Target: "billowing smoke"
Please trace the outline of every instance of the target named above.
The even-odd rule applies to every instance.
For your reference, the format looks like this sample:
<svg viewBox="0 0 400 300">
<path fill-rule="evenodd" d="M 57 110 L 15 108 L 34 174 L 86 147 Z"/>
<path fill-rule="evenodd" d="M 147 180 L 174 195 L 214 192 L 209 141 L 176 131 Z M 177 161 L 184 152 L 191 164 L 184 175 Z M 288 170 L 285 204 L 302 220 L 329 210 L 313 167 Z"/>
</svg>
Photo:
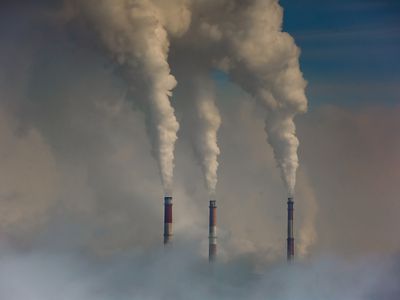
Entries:
<svg viewBox="0 0 400 300">
<path fill-rule="evenodd" d="M 178 35 L 187 28 L 190 16 L 185 9 L 183 1 L 175 1 L 165 10 L 162 1 L 139 0 L 133 1 L 124 0 L 116 1 L 112 0 L 90 1 L 83 1 L 77 0 L 72 3 L 78 10 L 86 23 L 96 32 L 105 48 L 118 63 L 124 68 L 123 73 L 129 84 L 131 92 L 136 95 L 140 94 L 138 101 L 141 101 L 147 114 L 147 122 L 152 144 L 152 151 L 158 162 L 163 185 L 166 193 L 171 195 L 172 189 L 174 162 L 174 150 L 179 125 L 170 102 L 172 91 L 176 85 L 176 80 L 172 74 L 167 60 L 169 51 L 168 28 L 171 34 Z M 173 8 L 174 4 L 177 10 Z"/>
<path fill-rule="evenodd" d="M 294 118 L 296 114 L 305 112 L 307 108 L 307 100 L 305 94 L 306 83 L 299 68 L 299 56 L 300 52 L 290 35 L 282 31 L 283 12 L 277 0 L 252 0 L 250 1 L 206 1 L 193 3 L 193 17 L 190 35 L 195 37 L 193 43 L 195 47 L 202 49 L 213 66 L 227 73 L 232 81 L 237 84 L 252 96 L 265 112 L 265 129 L 268 137 L 268 141 L 272 147 L 285 184 L 290 195 L 294 192 L 296 172 L 298 165 L 297 149 L 299 144 L 295 131 Z"/>
<path fill-rule="evenodd" d="M 174 161 L 174 147 L 179 126 L 169 99 L 176 84 L 168 63 L 170 42 L 176 52 L 173 68 L 188 62 L 187 57 L 191 57 L 198 63 L 192 63 L 194 70 L 187 69 L 189 78 L 200 68 L 208 75 L 213 68 L 221 69 L 237 84 L 252 96 L 265 112 L 265 128 L 268 141 L 272 147 L 285 184 L 290 195 L 294 192 L 296 172 L 298 165 L 297 149 L 299 145 L 294 122 L 296 114 L 305 112 L 307 107 L 305 92 L 306 83 L 299 68 L 299 50 L 290 35 L 282 31 L 283 12 L 277 0 L 227 1 L 192 1 L 178 0 L 167 3 L 155 0 L 83 1 L 76 0 L 77 7 L 83 12 L 84 18 L 97 33 L 103 44 L 119 64 L 125 68 L 124 73 L 130 85 L 131 92 L 144 103 L 144 108 L 148 113 L 148 129 L 153 143 L 153 153 L 158 159 L 163 184 L 167 192 L 171 191 Z M 218 112 L 214 104 L 213 96 L 206 86 L 197 83 L 197 93 L 192 100 L 197 109 L 197 131 L 195 139 L 195 149 L 199 156 L 209 193 L 214 193 L 217 179 L 217 157 L 219 153 L 216 136 L 220 123 Z"/>
<path fill-rule="evenodd" d="M 288 191 L 289 195 L 293 195 L 298 164 L 297 150 L 299 143 L 295 133 L 295 126 L 293 120 L 296 114 L 305 112 L 307 107 L 307 100 L 305 96 L 305 88 L 306 84 L 299 67 L 299 51 L 290 35 L 282 31 L 283 11 L 276 0 L 254 0 L 244 7 L 241 1 L 230 11 L 233 22 L 222 25 L 222 31 L 228 45 L 228 55 L 224 60 L 230 63 L 225 67 L 233 79 L 237 83 L 252 95 L 265 110 L 265 128 L 269 142 L 273 149 L 276 160 L 281 170 L 282 177 Z"/>
<path fill-rule="evenodd" d="M 298 52 L 291 39 L 280 31 L 280 27 L 255 30 L 264 13 L 266 25 L 281 23 L 281 10 L 275 1 L 204 0 L 200 1 L 78 1 L 70 12 L 75 17 L 68 23 L 82 28 L 58 26 L 41 16 L 42 10 L 58 8 L 57 0 L 11 1 L 19 7 L 12 11 L 0 9 L 0 203 L 0 299 L 72 299 L 76 300 L 143 299 L 372 299 L 400 299 L 398 280 L 400 273 L 399 253 L 400 237 L 392 233 L 399 225 L 398 183 L 400 176 L 399 139 L 392 139 L 400 130 L 399 107 L 378 107 L 359 111 L 323 104 L 299 120 L 299 133 L 303 144 L 302 159 L 304 163 L 297 185 L 296 221 L 299 225 L 296 248 L 298 254 L 309 258 L 289 266 L 284 263 L 285 228 L 282 204 L 275 201 L 281 193 L 272 150 L 264 141 L 263 122 L 250 101 L 241 101 L 251 94 L 264 108 L 269 130 L 279 137 L 282 132 L 294 133 L 293 116 L 301 110 L 290 99 L 299 81 L 287 79 L 291 71 L 296 68 Z M 198 97 L 211 103 L 216 97 L 223 121 L 218 140 L 221 150 L 218 187 L 221 223 L 218 259 L 211 271 L 207 262 L 207 218 L 205 205 L 199 207 L 197 199 L 205 195 L 198 187 L 198 170 L 194 163 L 191 148 L 185 142 L 177 143 L 177 168 L 174 193 L 178 197 L 176 234 L 172 251 L 160 249 L 161 204 L 155 201 L 159 179 L 149 151 L 143 117 L 146 116 L 154 150 L 159 140 L 152 105 L 157 91 L 168 105 L 173 84 L 157 85 L 166 75 L 169 79 L 172 72 L 180 83 L 174 90 L 174 106 L 183 129 L 189 127 L 183 103 L 197 112 Z M 153 56 L 146 50 L 159 51 L 151 37 L 159 37 L 165 48 L 161 52 L 160 72 L 151 73 L 157 67 L 147 61 Z M 226 82 L 211 83 L 209 73 L 214 68 L 219 68 L 246 91 Z M 134 3 L 144 15 L 152 11 L 160 22 L 141 24 Z M 194 82 L 199 73 L 205 77 L 190 94 L 179 89 L 188 86 L 182 77 Z M 80 36 L 76 39 L 76 28 L 79 34 L 100 37 L 95 40 L 103 51 L 94 50 L 91 38 L 82 46 Z M 284 162 L 288 160 L 290 147 L 283 143 L 284 147 L 274 147 Z M 131 105 L 121 94 L 138 103 L 145 114 L 131 109 Z M 121 65 L 115 72 L 110 72 L 110 55 Z M 208 111 L 207 116 L 214 126 L 212 132 L 216 131 L 218 123 Z M 270 40 L 262 49 L 257 48 L 268 36 Z M 196 134 L 192 137 L 200 140 L 199 127 L 194 127 Z M 183 64 L 187 65 L 182 75 L 176 71 Z M 30 10 L 23 7 L 23 2 L 31 2 Z M 197 61 L 193 69 L 187 62 L 191 60 Z M 340 221 L 332 211 L 340 212 Z M 267 134 L 277 144 L 275 135 Z M 164 33 L 155 35 L 157 27 Z M 146 36 L 138 33 L 149 29 Z"/>
</svg>

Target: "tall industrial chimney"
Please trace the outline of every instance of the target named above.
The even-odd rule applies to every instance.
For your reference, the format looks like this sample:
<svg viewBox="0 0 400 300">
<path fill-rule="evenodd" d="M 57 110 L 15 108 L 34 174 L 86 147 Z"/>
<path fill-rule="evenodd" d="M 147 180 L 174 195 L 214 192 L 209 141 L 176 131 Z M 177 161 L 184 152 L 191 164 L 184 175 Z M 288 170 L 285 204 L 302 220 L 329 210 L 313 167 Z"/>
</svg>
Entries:
<svg viewBox="0 0 400 300">
<path fill-rule="evenodd" d="M 288 208 L 288 228 L 287 247 L 287 260 L 291 262 L 294 258 L 294 243 L 293 224 L 294 202 L 292 197 L 289 197 L 287 202 Z"/>
<path fill-rule="evenodd" d="M 210 262 L 214 261 L 216 257 L 217 247 L 216 223 L 216 211 L 217 207 L 216 204 L 216 200 L 210 200 L 209 207 L 209 260 Z"/>
<path fill-rule="evenodd" d="M 172 236 L 172 197 L 168 196 L 165 196 L 164 199 L 164 244 L 168 244 L 171 240 Z"/>
</svg>

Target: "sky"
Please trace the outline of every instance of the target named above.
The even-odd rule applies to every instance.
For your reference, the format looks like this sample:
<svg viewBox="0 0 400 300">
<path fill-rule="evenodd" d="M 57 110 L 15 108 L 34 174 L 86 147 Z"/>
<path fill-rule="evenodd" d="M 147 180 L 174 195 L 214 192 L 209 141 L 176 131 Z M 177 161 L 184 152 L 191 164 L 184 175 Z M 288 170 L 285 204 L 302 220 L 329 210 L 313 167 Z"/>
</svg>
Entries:
<svg viewBox="0 0 400 300">
<path fill-rule="evenodd" d="M 284 25 L 284 30 L 293 35 L 302 50 L 301 62 L 303 71 L 310 84 L 308 90 L 310 105 L 317 105 L 325 102 L 351 106 L 381 103 L 392 105 L 398 103 L 398 82 L 400 75 L 400 60 L 397 54 L 400 50 L 400 33 L 399 29 L 400 7 L 399 1 L 365 1 L 325 1 L 323 5 L 313 5 L 314 1 L 297 2 L 289 1 L 280 1 L 285 10 Z"/>
<path fill-rule="evenodd" d="M 400 179 L 400 106 L 399 99 L 400 61 L 400 3 L 396 1 L 279 1 L 284 15 L 274 1 L 201 1 L 173 0 L 167 5 L 161 0 L 140 3 L 155 3 L 161 13 L 160 22 L 136 22 L 132 29 L 106 5 L 93 5 L 93 1 L 68 1 L 64 3 L 88 3 L 76 9 L 59 1 L 20 1 L 1 1 L 0 8 L 0 299 L 73 299 L 266 299 L 399 299 L 400 253 L 398 183 Z M 164 185 L 161 169 L 167 169 L 157 151 L 162 143 L 155 129 L 166 125 L 161 120 L 172 111 L 156 115 L 149 99 L 155 98 L 167 105 L 169 100 L 179 126 L 174 153 L 173 185 L 174 209 L 174 234 L 171 248 L 162 247 Z M 288 190 L 287 156 L 292 167 L 299 156 L 295 190 L 295 225 L 296 259 L 293 265 L 286 265 L 286 202 Z M 208 265 L 208 202 L 215 178 L 217 187 L 212 193 L 218 204 L 218 258 L 215 265 Z M 158 44 L 146 38 L 153 32 L 142 31 L 150 24 L 158 24 Z M 290 137 L 288 144 L 274 138 L 283 116 L 285 126 L 281 136 Z M 144 51 L 139 46 L 150 44 L 159 51 Z M 280 18 L 284 28 L 293 38 L 280 34 Z M 192 3 L 190 19 L 182 6 Z M 173 140 L 171 117 L 166 127 Z M 252 4 L 273 4 L 262 10 Z M 175 77 L 177 84 L 173 89 L 169 72 Z"/>
</svg>

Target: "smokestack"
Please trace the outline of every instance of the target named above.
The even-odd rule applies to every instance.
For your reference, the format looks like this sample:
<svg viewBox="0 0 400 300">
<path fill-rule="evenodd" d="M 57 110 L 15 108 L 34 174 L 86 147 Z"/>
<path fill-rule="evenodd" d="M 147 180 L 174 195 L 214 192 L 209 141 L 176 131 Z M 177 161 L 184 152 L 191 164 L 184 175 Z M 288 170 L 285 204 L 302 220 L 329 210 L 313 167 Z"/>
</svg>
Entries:
<svg viewBox="0 0 400 300">
<path fill-rule="evenodd" d="M 172 236 L 172 197 L 168 196 L 165 196 L 164 199 L 164 245 L 168 244 L 171 240 Z"/>
<path fill-rule="evenodd" d="M 293 224 L 294 202 L 292 197 L 289 197 L 287 202 L 288 208 L 288 229 L 287 248 L 287 260 L 291 262 L 294 258 L 294 243 Z"/>
<path fill-rule="evenodd" d="M 216 200 L 210 200 L 209 209 L 209 262 L 210 262 L 214 261 L 216 257 L 217 247 L 216 223 L 216 208 L 217 208 L 216 204 Z"/>
</svg>

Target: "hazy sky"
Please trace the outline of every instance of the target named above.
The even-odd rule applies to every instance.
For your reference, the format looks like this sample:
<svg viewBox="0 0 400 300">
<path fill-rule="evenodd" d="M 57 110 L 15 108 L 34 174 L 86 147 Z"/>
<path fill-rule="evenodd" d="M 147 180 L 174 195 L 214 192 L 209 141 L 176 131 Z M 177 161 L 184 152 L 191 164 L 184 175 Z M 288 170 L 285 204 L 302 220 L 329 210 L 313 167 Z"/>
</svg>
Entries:
<svg viewBox="0 0 400 300">
<path fill-rule="evenodd" d="M 297 117 L 300 161 L 299 178 L 304 177 L 319 207 L 315 222 L 320 222 L 321 226 L 313 225 L 316 231 L 329 223 L 332 236 L 318 233 L 317 248 L 332 244 L 346 252 L 351 250 L 368 251 L 369 247 L 397 250 L 400 242 L 391 231 L 396 218 L 384 218 L 384 213 L 374 216 L 378 208 L 393 214 L 398 212 L 395 189 L 399 176 L 399 141 L 398 94 L 399 58 L 395 53 L 399 45 L 399 33 L 396 26 L 398 10 L 395 1 L 362 1 L 299 5 L 283 1 L 284 11 L 284 29 L 293 34 L 302 51 L 300 59 L 302 70 L 309 83 L 307 91 L 310 103 L 310 112 Z M 72 188 L 76 184 L 81 185 L 83 196 L 86 192 L 94 202 L 118 192 L 111 182 L 107 196 L 96 188 L 104 189 L 104 184 L 98 184 L 95 177 L 107 182 L 108 171 L 119 173 L 117 165 L 107 169 L 103 156 L 111 158 L 122 151 L 117 142 L 127 143 L 131 149 L 122 153 L 126 159 L 139 158 L 143 163 L 146 156 L 148 161 L 135 176 L 135 182 L 143 188 L 141 172 L 150 173 L 155 167 L 150 154 L 145 150 L 136 155 L 138 144 L 145 148 L 148 143 L 143 132 L 138 135 L 143 125 L 128 126 L 132 121 L 140 125 L 143 120 L 138 110 L 131 110 L 131 101 L 125 101 L 126 85 L 113 67 L 113 62 L 93 45 L 87 34 L 75 29 L 73 24 L 66 28 L 49 16 L 62 7 L 42 0 L 41 4 L 20 1 L 12 4 L 3 3 L 1 34 L 2 131 L 7 138 L 2 144 L 3 177 L 12 182 L 3 184 L 5 199 L 1 213 L 8 216 L 7 226 L 19 228 L 18 220 L 25 221 L 24 212 L 32 213 L 32 218 L 36 218 L 35 195 L 30 190 L 37 190 L 39 203 L 56 201 L 41 195 L 46 192 L 49 198 L 67 196 L 59 191 L 71 188 L 79 195 L 79 188 Z M 276 229 L 270 233 L 283 241 L 282 219 L 285 213 L 283 203 L 276 200 L 264 201 L 268 194 L 284 200 L 284 194 L 263 130 L 262 118 L 247 94 L 229 81 L 224 73 L 218 72 L 211 76 L 216 81 L 217 103 L 222 116 L 222 125 L 218 135 L 221 151 L 219 176 L 220 182 L 217 188 L 221 203 L 243 203 L 242 197 L 258 210 L 257 205 L 273 205 L 275 211 L 250 222 L 236 223 L 234 211 L 247 211 L 242 205 L 230 205 L 227 214 L 238 227 L 247 226 L 253 222 L 259 227 L 267 226 L 262 222 L 270 222 L 268 215 L 276 217 Z M 197 161 L 183 149 L 190 148 L 191 132 L 188 88 L 178 82 L 173 101 L 181 127 L 177 147 L 175 184 L 185 188 L 197 206 L 202 207 L 194 195 L 198 192 L 205 198 L 202 179 L 189 176 L 182 161 L 189 160 L 193 170 L 197 170 Z M 348 240 L 335 227 L 337 221 L 331 211 L 346 212 L 350 230 Z M 156 199 L 161 197 L 157 175 L 154 175 L 151 196 Z M 18 201 L 18 195 L 25 191 L 35 199 Z M 158 241 L 158 227 L 154 226 L 152 235 L 147 235 L 149 240 Z M 31 176 L 29 172 L 40 174 L 39 178 L 17 181 L 22 176 Z M 187 71 L 174 70 L 174 62 L 171 70 L 181 80 Z M 159 203 L 155 199 L 146 201 L 155 204 L 156 214 L 160 216 Z M 253 229 L 254 239 L 261 242 L 265 238 Z M 19 154 L 35 164 L 27 168 Z M 16 217 L 10 217 L 8 206 L 15 211 Z M 121 173 L 124 182 L 131 182 L 130 178 Z M 50 169 L 57 174 L 46 174 L 41 171 Z M 33 213 L 25 206 L 25 201 L 32 205 Z M 371 235 L 382 241 L 378 247 Z M 128 198 L 130 192 L 124 191 L 121 197 Z M 230 232 L 232 224 L 227 223 L 225 229 Z M 131 173 L 139 167 L 133 162 Z M 239 194 L 231 193 L 237 187 L 241 190 Z M 334 238 L 338 239 L 345 244 L 335 244 Z M 12 149 L 21 145 L 21 153 Z M 144 190 L 140 196 L 150 198 Z M 79 176 L 71 175 L 80 168 Z M 365 224 L 353 226 L 352 221 Z M 6 155 L 10 150 L 15 159 Z M 68 181 L 81 177 L 76 183 Z M 379 220 L 376 224 L 371 222 L 375 217 Z M 355 243 L 355 235 L 362 240 Z M 41 159 L 32 157 L 37 152 Z M 225 212 L 221 210 L 222 221 Z M 96 171 L 104 168 L 107 172 Z"/>
<path fill-rule="evenodd" d="M 171 0 L 171 10 L 164 2 L 155 0 L 165 13 L 171 39 L 171 48 L 167 62 L 178 83 L 171 99 L 180 127 L 176 144 L 173 190 L 174 196 L 174 246 L 171 253 L 162 253 L 162 198 L 164 194 L 148 122 L 146 103 L 141 99 L 152 76 L 142 76 L 147 69 L 124 68 L 94 36 L 93 29 L 83 19 L 70 17 L 74 14 L 59 1 L 21 1 L 1 1 L 0 8 L 0 299 L 53 299 L 59 288 L 67 286 L 63 299 L 128 299 L 131 294 L 137 299 L 242 299 L 248 291 L 251 299 L 259 299 L 268 293 L 278 299 L 340 299 L 397 299 L 400 292 L 393 278 L 399 275 L 400 228 L 398 187 L 400 176 L 400 1 L 278 1 L 283 7 L 283 30 L 289 33 L 301 50 L 300 67 L 307 82 L 308 113 L 296 115 L 299 163 L 295 193 L 295 236 L 299 265 L 290 271 L 284 264 L 286 236 L 286 191 L 271 145 L 266 141 L 264 107 L 251 96 L 252 86 L 236 73 L 210 68 L 212 58 L 218 60 L 228 51 L 232 56 L 243 50 L 239 41 L 209 49 L 202 45 L 203 37 L 195 33 L 202 18 L 219 23 L 219 10 L 213 10 L 205 18 L 198 6 L 194 6 L 189 34 L 180 40 L 179 30 L 184 30 L 185 16 L 176 23 L 175 8 L 186 1 Z M 206 275 L 208 195 L 203 173 L 204 167 L 193 143 L 196 137 L 195 85 L 194 74 L 207 82 L 207 90 L 215 93 L 215 104 L 222 118 L 217 138 L 220 153 L 216 197 L 218 204 L 218 253 L 221 264 L 214 274 L 221 286 L 214 286 Z M 210 37 L 218 40 L 219 32 L 211 26 L 205 28 Z M 234 7 L 246 7 L 254 1 L 232 1 Z M 234 25 L 235 16 L 226 16 L 226 29 Z M 272 11 L 269 18 L 279 21 L 279 11 Z M 229 6 L 225 0 L 203 2 Z M 241 14 L 240 24 L 249 25 Z M 184 289 L 176 286 L 174 282 L 183 282 Z M 326 290 L 332 290 L 331 297 L 326 298 Z M 136 83 L 133 89 L 127 77 Z M 314 281 L 320 276 L 319 286 Z"/>
</svg>

